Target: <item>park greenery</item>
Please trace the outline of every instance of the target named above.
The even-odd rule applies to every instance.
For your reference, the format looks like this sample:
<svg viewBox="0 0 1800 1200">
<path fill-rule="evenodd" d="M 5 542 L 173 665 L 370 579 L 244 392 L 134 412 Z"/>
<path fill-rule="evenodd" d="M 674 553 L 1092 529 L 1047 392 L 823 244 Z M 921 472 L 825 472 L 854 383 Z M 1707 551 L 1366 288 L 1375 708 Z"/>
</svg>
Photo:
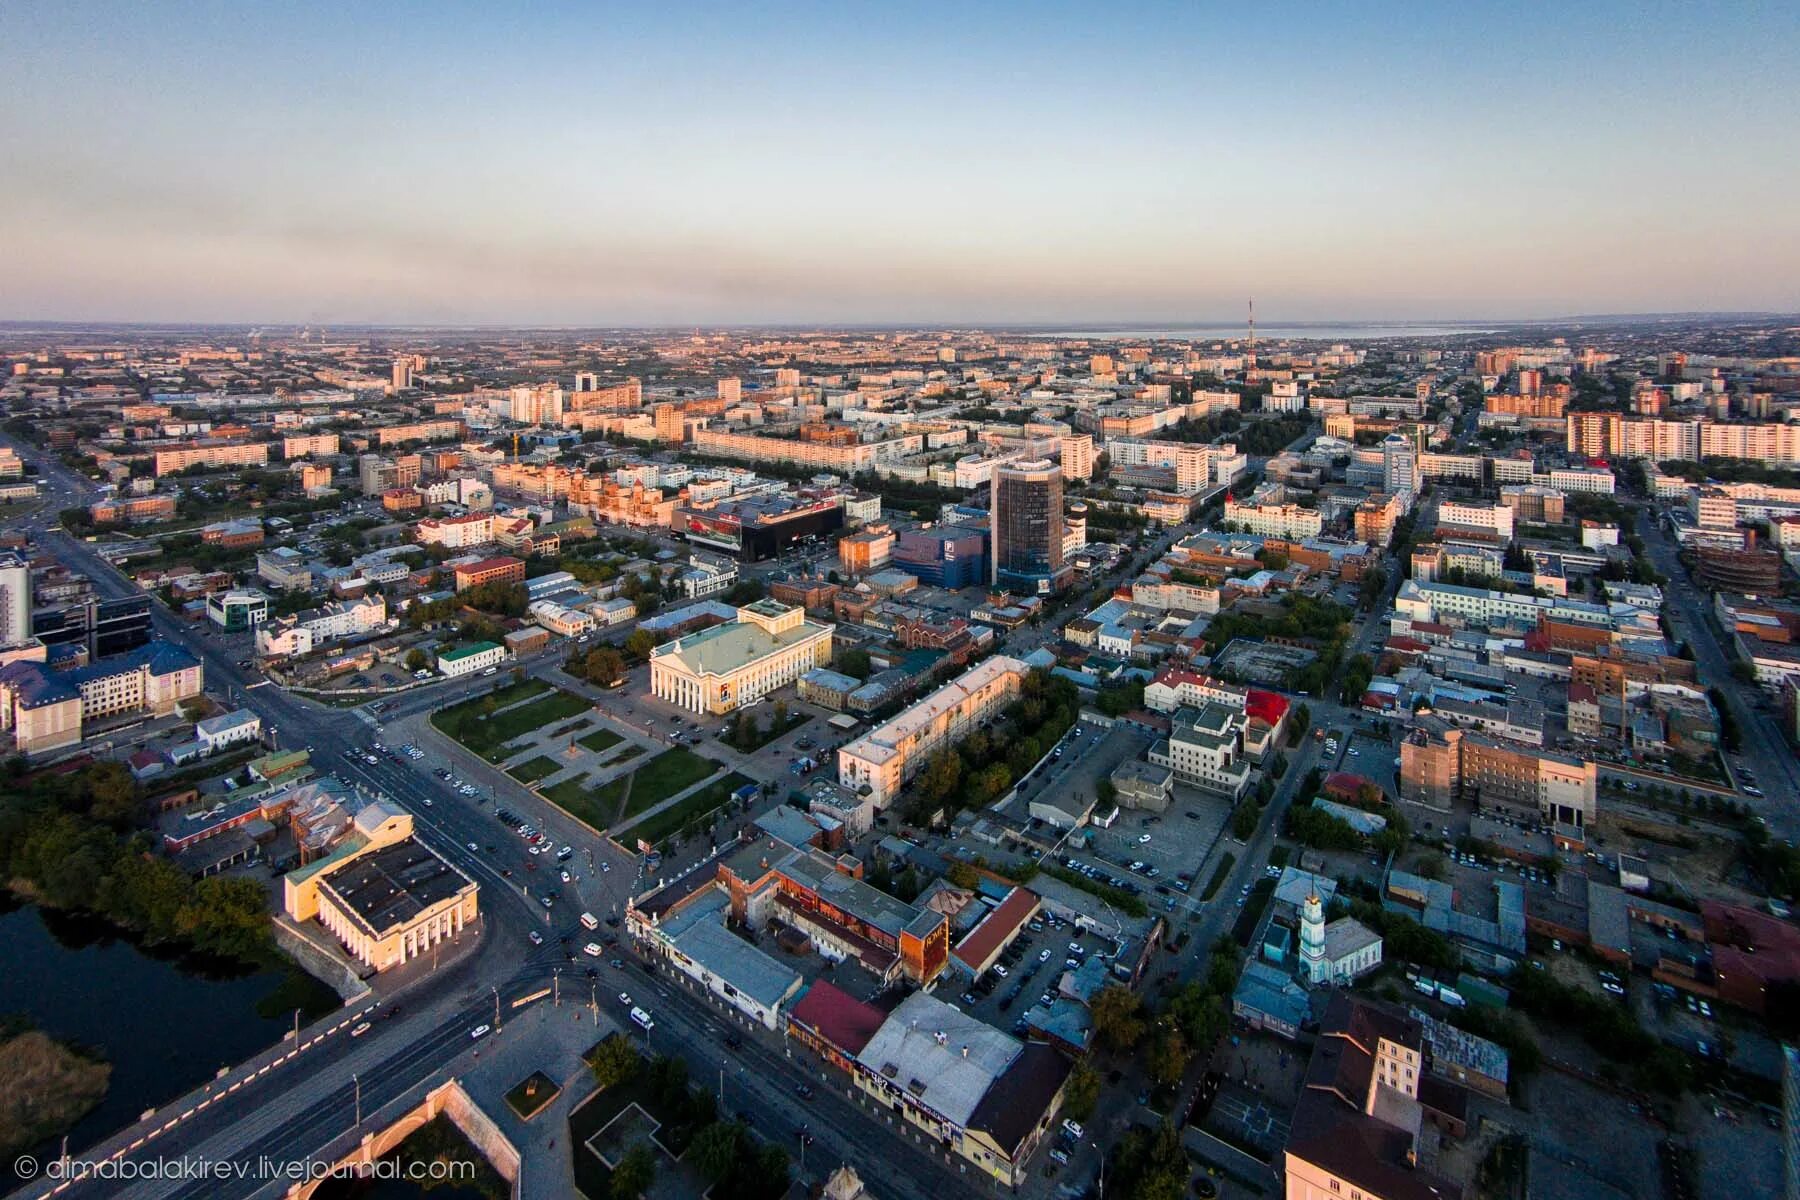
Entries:
<svg viewBox="0 0 1800 1200">
<path fill-rule="evenodd" d="M 585 1058 L 602 1093 L 616 1093 L 615 1108 L 635 1101 L 662 1124 L 657 1140 L 697 1171 L 711 1187 L 707 1194 L 723 1200 L 770 1200 L 785 1193 L 790 1183 L 789 1157 L 781 1146 L 760 1141 L 745 1124 L 723 1117 L 710 1090 L 690 1086 L 686 1060 L 658 1055 L 644 1058 L 624 1036 L 614 1035 L 597 1044 Z M 636 1200 L 654 1184 L 658 1158 L 640 1146 L 626 1154 L 609 1176 L 607 1194 L 611 1200 Z"/>
<path fill-rule="evenodd" d="M 988 728 L 973 731 L 954 747 L 947 747 L 934 754 L 914 782 L 907 812 L 912 823 L 924 824 L 941 811 L 983 807 L 1004 794 L 1062 738 L 1075 721 L 1081 704 L 1075 684 L 1036 670 L 1024 679 L 1019 699 L 1008 705 Z"/>
<path fill-rule="evenodd" d="M 213 876 L 197 881 L 156 851 L 146 807 L 128 771 L 119 763 L 99 763 L 69 773 L 26 776 L 15 759 L 0 777 L 0 878 L 14 891 L 52 907 L 91 912 L 136 935 L 146 944 L 193 950 L 252 964 L 275 960 L 265 888 L 248 878 Z"/>
</svg>

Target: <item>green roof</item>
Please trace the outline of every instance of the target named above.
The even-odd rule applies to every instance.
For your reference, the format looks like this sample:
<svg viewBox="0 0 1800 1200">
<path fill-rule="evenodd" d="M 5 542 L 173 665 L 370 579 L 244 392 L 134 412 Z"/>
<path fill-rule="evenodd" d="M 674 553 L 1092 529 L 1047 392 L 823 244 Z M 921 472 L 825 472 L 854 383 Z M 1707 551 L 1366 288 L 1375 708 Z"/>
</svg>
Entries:
<svg viewBox="0 0 1800 1200">
<path fill-rule="evenodd" d="M 490 650 L 501 649 L 496 643 L 489 641 L 483 641 L 454 650 L 442 652 L 438 655 L 440 661 L 454 662 Z"/>
</svg>

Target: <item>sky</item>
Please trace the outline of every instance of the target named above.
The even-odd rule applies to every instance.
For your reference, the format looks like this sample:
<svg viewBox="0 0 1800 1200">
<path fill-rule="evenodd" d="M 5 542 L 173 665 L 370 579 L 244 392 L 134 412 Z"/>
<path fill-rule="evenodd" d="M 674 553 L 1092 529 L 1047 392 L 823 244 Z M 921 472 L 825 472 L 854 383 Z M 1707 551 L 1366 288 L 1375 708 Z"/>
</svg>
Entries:
<svg viewBox="0 0 1800 1200">
<path fill-rule="evenodd" d="M 1199 3 L 657 3 L 111 3 L 5 0 L 0 14 L 0 319 L 171 322 L 642 325 L 943 323 L 1046 324 L 1236 320 L 1254 295 L 1259 321 L 1506 319 L 1579 314 L 1800 308 L 1800 4 Z"/>
</svg>

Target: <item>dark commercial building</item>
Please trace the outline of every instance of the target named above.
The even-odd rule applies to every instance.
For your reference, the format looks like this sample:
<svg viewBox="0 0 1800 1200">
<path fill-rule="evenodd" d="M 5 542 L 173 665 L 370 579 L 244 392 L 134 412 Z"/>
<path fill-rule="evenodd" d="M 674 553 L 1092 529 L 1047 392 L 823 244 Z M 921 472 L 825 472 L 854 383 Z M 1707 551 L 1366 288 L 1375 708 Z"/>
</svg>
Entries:
<svg viewBox="0 0 1800 1200">
<path fill-rule="evenodd" d="M 144 646 L 151 638 L 151 599 L 147 596 L 129 596 L 114 600 L 101 600 L 90 596 L 62 608 L 34 613 L 32 633 L 48 646 L 71 644 L 84 646 L 90 659 L 114 656 Z"/>
<path fill-rule="evenodd" d="M 1058 587 L 1068 573 L 1063 561 L 1063 494 L 1061 468 L 1048 460 L 1014 462 L 994 469 L 991 488 L 992 550 L 992 581 L 995 586 L 1031 595 L 1046 594 Z"/>
<path fill-rule="evenodd" d="M 891 554 L 892 565 L 919 579 L 921 583 L 951 590 L 984 585 L 989 582 L 987 530 L 968 526 L 947 526 L 923 530 L 911 530 L 903 533 Z"/>
<path fill-rule="evenodd" d="M 784 551 L 803 541 L 826 538 L 844 525 L 844 509 L 838 499 L 800 501 L 784 498 L 725 503 L 709 509 L 677 509 L 676 529 L 690 542 L 733 555 L 744 562 L 754 563 L 777 557 Z"/>
</svg>

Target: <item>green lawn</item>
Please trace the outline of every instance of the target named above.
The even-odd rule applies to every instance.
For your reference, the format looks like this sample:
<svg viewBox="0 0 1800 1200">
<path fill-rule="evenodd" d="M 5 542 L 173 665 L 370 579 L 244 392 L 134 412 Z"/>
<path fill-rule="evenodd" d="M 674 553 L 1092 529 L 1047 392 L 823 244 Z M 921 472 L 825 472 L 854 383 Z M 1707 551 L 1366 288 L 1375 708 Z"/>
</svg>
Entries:
<svg viewBox="0 0 1800 1200">
<path fill-rule="evenodd" d="M 643 820 L 629 830 L 629 837 L 634 841 L 639 839 L 656 846 L 669 836 L 682 830 L 728 803 L 735 792 L 754 781 L 735 771 L 694 793 L 683 800 Z"/>
<path fill-rule="evenodd" d="M 582 774 L 543 790 L 542 795 L 563 810 L 597 830 L 604 830 L 611 822 L 611 813 L 616 810 L 616 801 L 611 807 L 603 808 L 597 801 L 596 794 L 588 789 L 588 776 Z"/>
<path fill-rule="evenodd" d="M 515 738 L 588 710 L 591 705 L 582 697 L 557 689 L 549 695 L 489 716 L 482 715 L 486 697 L 475 698 L 433 714 L 431 720 L 434 726 L 472 751 L 495 763 L 506 756 L 505 745 Z M 504 691 L 494 699 L 502 706 L 508 701 Z"/>
<path fill-rule="evenodd" d="M 1236 861 L 1234 853 L 1228 851 L 1222 857 L 1208 881 L 1200 898 L 1203 901 L 1211 900 L 1217 893 L 1229 874 Z"/>
<path fill-rule="evenodd" d="M 577 744 L 591 751 L 598 752 L 604 751 L 623 740 L 619 735 L 605 728 L 601 728 L 579 739 Z"/>
<path fill-rule="evenodd" d="M 528 784 L 555 774 L 563 766 L 547 755 L 539 755 L 507 769 L 508 774 L 521 782 Z"/>
<path fill-rule="evenodd" d="M 597 829 L 607 829 L 638 814 L 706 778 L 718 769 L 718 765 L 679 746 L 663 752 L 632 772 L 628 772 L 590 791 L 586 775 L 546 788 L 542 794 L 567 812 Z M 633 745 L 617 757 L 622 761 L 641 751 Z M 677 808 L 684 810 L 689 806 L 685 803 Z"/>
<path fill-rule="evenodd" d="M 626 819 L 659 803 L 706 778 L 720 768 L 718 764 L 682 747 L 674 747 L 655 756 L 634 771 L 629 805 L 622 817 Z"/>
</svg>

